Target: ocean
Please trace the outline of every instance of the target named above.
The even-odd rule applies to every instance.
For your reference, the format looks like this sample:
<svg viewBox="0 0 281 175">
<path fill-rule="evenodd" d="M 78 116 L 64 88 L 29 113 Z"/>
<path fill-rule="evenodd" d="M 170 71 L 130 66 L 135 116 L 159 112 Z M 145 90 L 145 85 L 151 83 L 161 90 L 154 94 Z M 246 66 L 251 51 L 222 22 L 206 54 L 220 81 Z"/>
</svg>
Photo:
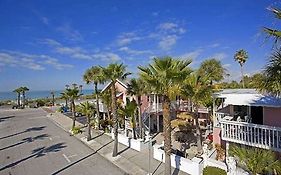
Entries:
<svg viewBox="0 0 281 175">
<path fill-rule="evenodd" d="M 27 91 L 26 94 L 26 98 L 29 99 L 48 98 L 52 98 L 51 94 L 51 91 Z M 16 100 L 17 98 L 17 93 L 11 92 L 0 92 L 0 101 L 3 100 Z M 82 90 L 82 94 L 84 95 L 88 95 L 93 93 L 93 90 Z M 59 94 L 63 92 L 63 90 L 57 90 L 59 91 L 54 91 L 55 93 L 55 97 L 57 97 L 62 96 Z"/>
</svg>

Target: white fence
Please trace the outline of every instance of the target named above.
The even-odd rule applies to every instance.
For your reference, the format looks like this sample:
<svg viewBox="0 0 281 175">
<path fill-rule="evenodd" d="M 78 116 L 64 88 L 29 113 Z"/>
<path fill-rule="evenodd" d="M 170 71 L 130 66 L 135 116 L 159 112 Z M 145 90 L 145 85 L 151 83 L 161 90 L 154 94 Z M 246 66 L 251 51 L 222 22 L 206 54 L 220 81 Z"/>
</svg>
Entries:
<svg viewBox="0 0 281 175">
<path fill-rule="evenodd" d="M 133 149 L 137 151 L 141 151 L 145 149 L 148 149 L 149 144 L 147 143 L 149 142 L 145 142 L 141 139 L 135 139 L 124 136 L 126 135 L 118 134 L 118 142 Z M 114 133 L 112 133 L 112 139 L 114 139 Z"/>
<path fill-rule="evenodd" d="M 252 146 L 261 148 L 268 149 L 281 152 L 281 128 L 268 126 L 264 125 L 253 124 L 244 122 L 226 121 L 220 121 L 221 126 L 222 130 L 222 134 L 221 135 L 223 140 L 237 143 Z"/>
<path fill-rule="evenodd" d="M 172 154 L 171 157 L 171 166 L 178 169 L 191 175 L 201 175 L 201 174 L 203 170 L 203 160 L 199 158 L 188 159 L 174 154 Z M 161 149 L 162 145 L 157 145 L 157 144 L 153 146 L 153 158 L 162 162 L 165 162 L 165 155 L 164 150 Z"/>
</svg>

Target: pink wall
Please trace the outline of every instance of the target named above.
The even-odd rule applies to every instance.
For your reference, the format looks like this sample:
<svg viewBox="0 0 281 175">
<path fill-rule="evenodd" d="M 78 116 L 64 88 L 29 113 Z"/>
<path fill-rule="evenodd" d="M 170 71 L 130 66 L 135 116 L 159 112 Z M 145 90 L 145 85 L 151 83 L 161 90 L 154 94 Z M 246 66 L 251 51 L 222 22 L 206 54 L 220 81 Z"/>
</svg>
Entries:
<svg viewBox="0 0 281 175">
<path fill-rule="evenodd" d="M 214 127 L 213 130 L 213 144 L 217 144 L 221 145 L 221 135 L 220 137 L 221 132 L 221 128 L 219 127 Z"/>
<path fill-rule="evenodd" d="M 281 127 L 281 107 L 277 108 L 271 107 L 264 107 L 264 125 L 274 126 L 279 127 Z"/>
</svg>

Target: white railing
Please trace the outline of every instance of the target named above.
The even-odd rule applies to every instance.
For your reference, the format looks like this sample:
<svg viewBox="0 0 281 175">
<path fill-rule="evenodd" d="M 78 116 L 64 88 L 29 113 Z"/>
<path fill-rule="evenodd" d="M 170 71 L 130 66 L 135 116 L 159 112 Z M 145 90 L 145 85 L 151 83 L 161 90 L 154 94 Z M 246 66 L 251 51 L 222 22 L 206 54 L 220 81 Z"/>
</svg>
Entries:
<svg viewBox="0 0 281 175">
<path fill-rule="evenodd" d="M 281 128 L 255 124 L 247 123 L 243 122 L 225 121 L 220 121 L 221 128 L 222 130 L 221 134 L 222 140 L 233 142 L 246 145 L 251 146 L 267 149 L 268 149 L 281 152 Z"/>
</svg>

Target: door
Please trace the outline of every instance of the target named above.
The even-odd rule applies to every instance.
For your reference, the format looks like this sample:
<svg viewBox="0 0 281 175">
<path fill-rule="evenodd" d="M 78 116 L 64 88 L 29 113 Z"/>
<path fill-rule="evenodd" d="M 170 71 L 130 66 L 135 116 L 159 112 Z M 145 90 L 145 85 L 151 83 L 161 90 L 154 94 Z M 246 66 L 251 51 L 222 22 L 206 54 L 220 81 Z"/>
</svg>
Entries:
<svg viewBox="0 0 281 175">
<path fill-rule="evenodd" d="M 252 123 L 257 124 L 263 124 L 263 107 L 257 106 L 251 106 L 251 113 Z"/>
</svg>

